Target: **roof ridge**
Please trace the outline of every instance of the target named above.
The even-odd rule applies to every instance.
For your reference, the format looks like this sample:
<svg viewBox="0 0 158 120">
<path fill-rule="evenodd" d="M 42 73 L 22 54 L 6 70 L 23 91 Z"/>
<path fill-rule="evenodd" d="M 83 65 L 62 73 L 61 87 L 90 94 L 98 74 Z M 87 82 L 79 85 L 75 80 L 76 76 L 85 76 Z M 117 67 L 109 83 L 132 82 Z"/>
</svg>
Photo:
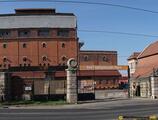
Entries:
<svg viewBox="0 0 158 120">
<path fill-rule="evenodd" d="M 137 58 L 139 58 L 137 59 L 141 58 L 141 54 L 142 56 L 145 51 L 146 50 L 148 50 L 146 49 L 158 42 L 158 40 L 154 42 L 153 42 L 149 45 L 146 46 L 143 50 L 138 56 Z"/>
</svg>

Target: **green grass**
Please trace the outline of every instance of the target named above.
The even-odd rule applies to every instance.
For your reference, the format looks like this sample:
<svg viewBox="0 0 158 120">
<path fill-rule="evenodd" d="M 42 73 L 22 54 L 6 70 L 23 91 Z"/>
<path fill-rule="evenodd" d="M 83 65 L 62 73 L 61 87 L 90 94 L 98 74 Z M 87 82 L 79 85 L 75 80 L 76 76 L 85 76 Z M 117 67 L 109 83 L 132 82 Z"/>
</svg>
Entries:
<svg viewBox="0 0 158 120">
<path fill-rule="evenodd" d="M 30 106 L 37 105 L 62 105 L 67 104 L 66 101 L 62 100 L 56 101 L 34 101 L 30 100 L 32 101 L 16 101 L 6 102 L 0 103 L 0 106 L 7 105 L 32 105 Z"/>
</svg>

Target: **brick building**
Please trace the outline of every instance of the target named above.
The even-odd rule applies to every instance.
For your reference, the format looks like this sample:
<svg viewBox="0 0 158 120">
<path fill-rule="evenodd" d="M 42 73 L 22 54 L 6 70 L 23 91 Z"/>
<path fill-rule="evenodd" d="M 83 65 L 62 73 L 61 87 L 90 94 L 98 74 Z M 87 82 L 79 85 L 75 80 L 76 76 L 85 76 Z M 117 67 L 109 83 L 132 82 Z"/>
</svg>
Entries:
<svg viewBox="0 0 158 120">
<path fill-rule="evenodd" d="M 83 71 L 79 71 L 79 78 L 83 80 L 83 79 L 87 79 L 92 80 L 95 84 L 95 89 L 115 89 L 119 87 L 119 77 L 122 75 L 116 70 L 81 70 Z M 79 62 L 80 66 L 93 65 L 106 66 L 117 65 L 117 52 L 115 51 L 96 51 L 92 50 L 94 51 L 80 51 L 79 56 Z"/>
<path fill-rule="evenodd" d="M 67 67 L 66 63 L 69 58 L 75 58 L 80 65 L 117 65 L 117 51 L 80 51 L 81 43 L 79 43 L 77 33 L 77 23 L 76 16 L 72 13 L 58 13 L 53 9 L 16 9 L 14 14 L 1 14 L 0 17 L 0 26 L 0 72 L 1 70 L 0 79 L 1 83 L 0 91 L 0 95 L 5 97 L 5 99 L 10 100 L 32 99 L 44 98 L 48 97 L 54 99 L 59 98 L 63 98 L 66 93 L 66 74 L 65 70 Z M 118 88 L 118 80 L 121 75 L 117 70 L 101 70 L 99 71 L 78 71 L 77 75 L 79 83 L 79 93 L 86 92 L 93 92 L 94 89 L 114 89 Z"/>
<path fill-rule="evenodd" d="M 62 77 L 59 72 L 65 70 L 66 62 L 69 58 L 73 58 L 77 59 L 78 48 L 77 27 L 76 16 L 71 13 L 56 13 L 55 9 L 16 9 L 14 14 L 4 14 L 0 15 L 0 22 L 4 24 L 0 24 L 0 71 L 7 73 L 8 81 L 6 93 L 9 98 L 7 99 L 21 99 L 22 95 L 32 90 L 33 88 L 32 84 L 34 83 L 33 78 L 40 79 L 38 80 L 45 79 L 54 79 L 57 77 Z M 38 91 L 37 94 L 44 94 L 48 92 L 44 90 L 45 85 L 43 85 L 43 91 L 36 90 L 34 91 Z M 35 87 L 39 85 L 37 81 L 37 85 Z M 47 84 L 46 82 L 42 84 Z"/>
<path fill-rule="evenodd" d="M 158 96 L 158 62 L 157 64 L 158 56 L 158 41 L 154 41 L 156 42 L 152 43 L 145 48 L 137 57 L 137 65 L 134 73 L 132 77 L 131 78 L 131 96 L 133 97 L 137 96 L 138 97 L 155 98 L 157 98 Z"/>
</svg>

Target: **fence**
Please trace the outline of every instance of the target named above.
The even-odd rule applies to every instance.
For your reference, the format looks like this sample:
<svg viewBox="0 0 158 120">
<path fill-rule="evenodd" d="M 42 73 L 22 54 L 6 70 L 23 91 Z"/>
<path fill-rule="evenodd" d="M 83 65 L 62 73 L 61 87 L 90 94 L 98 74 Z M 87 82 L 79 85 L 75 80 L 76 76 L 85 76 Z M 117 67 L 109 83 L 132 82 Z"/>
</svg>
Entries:
<svg viewBox="0 0 158 120">
<path fill-rule="evenodd" d="M 66 80 L 34 80 L 33 87 L 34 85 L 33 89 L 35 90 L 33 90 L 34 98 L 37 99 L 65 99 L 67 89 Z M 78 100 L 88 100 L 95 99 L 94 90 L 94 84 L 92 80 L 78 80 Z"/>
</svg>

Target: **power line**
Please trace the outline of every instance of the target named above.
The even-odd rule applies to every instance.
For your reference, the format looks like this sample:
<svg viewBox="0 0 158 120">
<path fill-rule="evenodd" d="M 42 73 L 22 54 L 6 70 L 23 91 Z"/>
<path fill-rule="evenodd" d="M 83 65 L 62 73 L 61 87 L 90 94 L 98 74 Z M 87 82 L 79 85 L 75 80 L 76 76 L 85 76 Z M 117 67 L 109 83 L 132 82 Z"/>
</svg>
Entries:
<svg viewBox="0 0 158 120">
<path fill-rule="evenodd" d="M 132 33 L 124 32 L 114 31 L 110 31 L 104 30 L 106 31 L 96 30 L 86 30 L 80 29 L 77 31 L 82 32 L 84 32 L 95 33 L 93 32 L 98 33 L 106 33 L 115 34 L 126 35 L 135 36 L 148 37 L 157 37 L 158 39 L 158 35 L 153 35 L 138 33 Z"/>
<path fill-rule="evenodd" d="M 70 1 L 60 0 L 1 0 L 0 2 L 50 2 L 63 3 L 67 3 L 80 4 L 84 4 L 95 5 L 108 6 L 122 8 L 134 10 L 147 12 L 152 13 L 156 13 L 157 15 L 158 11 L 156 11 L 140 8 L 134 7 L 123 5 L 115 4 L 100 2 L 96 2 L 82 1 L 72 1 L 68 0 Z"/>
</svg>

